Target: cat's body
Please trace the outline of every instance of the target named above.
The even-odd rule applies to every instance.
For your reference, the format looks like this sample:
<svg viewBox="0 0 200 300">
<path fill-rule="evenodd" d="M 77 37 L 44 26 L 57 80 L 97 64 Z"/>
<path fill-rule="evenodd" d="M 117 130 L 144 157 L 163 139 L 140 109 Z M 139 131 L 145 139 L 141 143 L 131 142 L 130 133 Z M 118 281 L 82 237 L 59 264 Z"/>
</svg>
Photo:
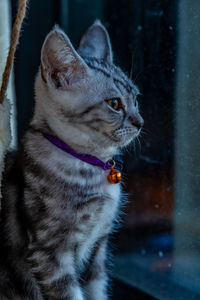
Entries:
<svg viewBox="0 0 200 300">
<path fill-rule="evenodd" d="M 86 287 L 90 280 L 102 280 L 105 256 L 100 253 L 93 271 L 91 267 L 92 261 L 88 261 L 100 252 L 104 252 L 107 240 L 119 202 L 119 185 L 112 185 L 108 182 L 104 171 L 74 158 L 52 145 L 44 139 L 41 133 L 30 130 L 24 140 L 24 148 L 22 152 L 24 165 L 22 170 L 11 169 L 11 176 L 21 176 L 20 180 L 26 188 L 19 192 L 18 205 L 22 206 L 16 216 L 16 223 L 14 224 L 14 213 L 12 213 L 12 221 L 3 219 L 6 226 L 6 236 L 13 234 L 10 240 L 14 254 L 7 252 L 4 259 L 14 259 L 15 264 L 19 263 L 17 276 L 22 277 L 21 270 L 30 268 L 31 254 L 33 252 L 33 264 L 39 273 L 45 273 L 42 280 L 54 284 L 64 278 L 74 285 L 73 278 L 76 272 L 76 278 L 82 278 L 82 284 Z M 8 201 L 15 203 L 17 194 L 14 187 L 8 189 L 10 195 Z M 83 299 L 79 295 L 78 287 L 74 286 L 73 296 L 69 294 L 69 299 Z M 28 264 L 20 258 L 23 252 L 24 257 L 28 256 Z M 3 211 L 8 209 L 8 203 L 4 203 Z M 98 294 L 95 288 L 92 300 Z M 62 299 L 57 290 L 57 299 Z M 0 284 L 5 283 L 3 277 Z M 25 197 L 23 202 L 22 197 L 23 192 Z M 98 299 L 104 299 L 102 294 Z M 18 181 L 16 189 L 20 186 Z M 22 228 L 17 227 L 22 223 Z M 27 280 L 26 270 L 24 275 Z M 50 294 L 46 299 L 51 299 Z M 34 284 L 29 282 L 35 288 Z"/>
<path fill-rule="evenodd" d="M 142 124 L 142 120 L 134 103 L 138 90 L 121 71 L 112 64 L 112 55 L 109 40 L 107 33 L 101 24 L 95 23 L 84 37 L 79 48 L 79 54 L 86 58 L 84 62 L 78 55 L 63 32 L 57 28 L 49 34 L 43 46 L 41 71 L 38 75 L 36 81 L 36 105 L 33 119 L 29 129 L 24 138 L 22 146 L 5 178 L 1 214 L 0 285 L 0 299 L 53 300 L 63 299 L 68 300 L 107 300 L 107 294 L 106 290 L 107 280 L 105 265 L 107 241 L 113 226 L 113 222 L 116 217 L 120 201 L 120 184 L 112 185 L 107 179 L 108 171 L 84 162 L 61 150 L 44 137 L 43 133 L 48 133 L 57 137 L 81 153 L 86 153 L 97 157 L 105 162 L 115 155 L 119 147 L 128 143 L 137 134 Z M 126 99 L 126 103 L 120 99 L 120 110 L 116 109 L 106 102 L 119 97 Z"/>
</svg>

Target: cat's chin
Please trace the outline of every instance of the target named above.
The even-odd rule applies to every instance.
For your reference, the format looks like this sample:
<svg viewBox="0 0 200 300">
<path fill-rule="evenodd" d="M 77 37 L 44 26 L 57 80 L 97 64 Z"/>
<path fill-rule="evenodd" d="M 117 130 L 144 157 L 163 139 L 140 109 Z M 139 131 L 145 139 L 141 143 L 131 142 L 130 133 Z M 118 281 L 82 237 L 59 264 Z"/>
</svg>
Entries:
<svg viewBox="0 0 200 300">
<path fill-rule="evenodd" d="M 112 140 L 116 143 L 118 147 L 122 148 L 126 146 L 131 143 L 134 139 L 138 137 L 141 131 L 136 128 L 124 127 L 126 128 L 120 128 L 115 131 L 112 136 Z"/>
<path fill-rule="evenodd" d="M 122 148 L 130 144 L 138 135 L 134 135 L 136 136 L 130 136 L 125 138 L 121 138 L 115 139 L 117 138 L 111 138 L 112 143 L 112 147 L 113 146 L 117 148 Z"/>
</svg>

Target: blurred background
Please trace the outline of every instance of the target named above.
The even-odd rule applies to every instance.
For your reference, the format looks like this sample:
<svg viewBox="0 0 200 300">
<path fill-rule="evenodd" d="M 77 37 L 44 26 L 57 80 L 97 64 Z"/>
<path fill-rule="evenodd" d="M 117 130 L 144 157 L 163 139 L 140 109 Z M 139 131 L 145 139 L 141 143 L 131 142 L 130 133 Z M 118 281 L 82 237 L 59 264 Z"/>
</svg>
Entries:
<svg viewBox="0 0 200 300">
<path fill-rule="evenodd" d="M 14 132 L 14 137 L 20 139 L 26 130 L 33 111 L 34 99 L 34 79 L 40 63 L 40 50 L 46 35 L 57 22 L 69 36 L 76 48 L 84 31 L 99 17 L 109 32 L 113 47 L 115 61 L 132 79 L 140 89 L 142 95 L 139 100 L 141 113 L 145 121 L 145 126 L 140 138 L 124 152 L 124 190 L 130 197 L 124 212 L 121 229 L 111 238 L 114 257 L 113 282 L 113 299 L 176 299 L 200 299 L 200 240 L 199 236 L 200 224 L 200 140 L 199 136 L 200 120 L 200 92 L 199 88 L 200 68 L 200 2 L 195 0 L 52 0 L 30 0 L 29 7 L 15 61 L 15 82 L 17 132 Z M 12 22 L 16 14 L 17 0 L 12 0 L 10 4 Z"/>
</svg>

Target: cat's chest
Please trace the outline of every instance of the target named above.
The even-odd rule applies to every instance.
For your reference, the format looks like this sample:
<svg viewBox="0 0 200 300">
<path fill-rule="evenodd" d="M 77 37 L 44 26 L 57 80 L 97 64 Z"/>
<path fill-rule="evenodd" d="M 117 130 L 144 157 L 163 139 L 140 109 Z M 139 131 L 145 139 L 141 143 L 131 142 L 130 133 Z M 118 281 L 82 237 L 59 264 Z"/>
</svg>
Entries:
<svg viewBox="0 0 200 300">
<path fill-rule="evenodd" d="M 105 171 L 97 167 L 93 167 L 89 165 L 73 159 L 63 160 L 62 157 L 55 156 L 55 160 L 51 159 L 51 169 L 53 169 L 55 175 L 55 179 L 51 178 L 50 184 L 48 185 L 52 192 L 52 202 L 47 203 L 48 207 L 52 203 L 53 217 L 56 213 L 59 219 L 62 219 L 62 227 L 66 233 L 66 237 L 63 241 L 63 235 L 61 243 L 66 242 L 66 247 L 70 246 L 72 249 L 76 249 L 77 261 L 80 265 L 87 260 L 91 251 L 99 239 L 109 234 L 111 230 L 113 222 L 116 216 L 120 200 L 120 184 L 112 184 L 108 182 L 107 178 L 109 171 Z M 55 205 L 55 198 L 56 200 L 56 208 Z"/>
<path fill-rule="evenodd" d="M 112 227 L 113 222 L 116 216 L 119 204 L 120 198 L 120 185 L 106 185 L 103 190 L 103 193 L 96 196 L 97 197 L 95 201 L 85 205 L 80 213 L 78 217 L 79 220 L 77 228 L 78 230 L 71 235 L 71 240 L 76 247 L 77 251 L 77 256 L 79 263 L 83 262 L 87 259 L 91 249 L 95 246 L 95 243 L 102 238 L 107 236 L 110 232 Z"/>
<path fill-rule="evenodd" d="M 85 188 L 86 197 L 79 205 L 75 206 L 75 210 L 74 212 L 77 217 L 80 229 L 82 227 L 84 233 L 88 232 L 90 235 L 92 231 L 96 231 L 102 232 L 107 226 L 109 227 L 113 220 L 117 211 L 119 205 L 120 197 L 120 185 L 102 184 L 102 186 L 97 187 L 93 189 L 91 193 L 87 190 L 87 185 Z"/>
<path fill-rule="evenodd" d="M 108 182 L 107 178 L 109 171 L 105 171 L 100 168 L 89 165 L 84 163 L 79 160 L 69 158 L 61 164 L 61 158 L 56 155 L 54 167 L 55 175 L 58 179 L 53 181 L 50 189 L 54 192 L 56 191 L 55 197 L 57 200 L 57 206 L 63 218 L 68 222 L 73 215 L 74 223 L 73 228 L 79 232 L 75 236 L 80 239 L 85 239 L 84 235 L 93 236 L 93 234 L 97 236 L 102 232 L 106 232 L 106 228 L 108 228 L 112 222 L 115 216 L 120 199 L 120 184 L 112 184 Z M 62 208 L 60 211 L 59 207 Z"/>
</svg>

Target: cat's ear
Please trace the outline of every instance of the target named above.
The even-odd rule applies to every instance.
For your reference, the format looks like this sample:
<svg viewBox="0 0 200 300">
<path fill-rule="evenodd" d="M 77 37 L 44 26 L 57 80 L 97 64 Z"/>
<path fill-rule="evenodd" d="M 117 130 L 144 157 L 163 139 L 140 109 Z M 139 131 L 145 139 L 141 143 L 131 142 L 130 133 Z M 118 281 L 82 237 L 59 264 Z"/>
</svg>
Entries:
<svg viewBox="0 0 200 300">
<path fill-rule="evenodd" d="M 42 79 L 57 88 L 65 89 L 70 85 L 80 80 L 84 79 L 88 76 L 89 72 L 89 68 L 84 61 L 78 54 L 73 47 L 69 39 L 61 29 L 56 26 L 47 36 L 44 42 L 41 52 L 41 73 Z"/>
<path fill-rule="evenodd" d="M 109 35 L 106 29 L 101 23 L 98 19 L 88 30 L 82 38 L 78 50 L 77 50 L 79 54 L 83 57 L 88 57 L 95 58 L 106 61 L 112 63 L 113 59 L 111 43 L 110 40 Z"/>
</svg>

